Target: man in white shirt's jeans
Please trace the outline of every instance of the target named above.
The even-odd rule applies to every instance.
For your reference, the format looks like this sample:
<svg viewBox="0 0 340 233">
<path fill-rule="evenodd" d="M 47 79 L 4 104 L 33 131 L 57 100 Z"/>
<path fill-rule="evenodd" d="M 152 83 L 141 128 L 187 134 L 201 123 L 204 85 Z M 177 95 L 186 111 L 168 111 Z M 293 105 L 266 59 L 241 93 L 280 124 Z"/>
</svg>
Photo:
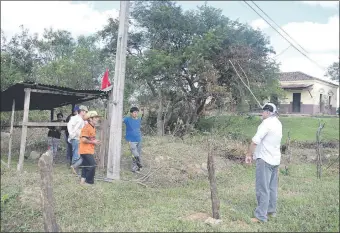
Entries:
<svg viewBox="0 0 340 233">
<path fill-rule="evenodd" d="M 79 148 L 79 142 L 81 131 L 85 124 L 84 120 L 85 116 L 85 115 L 88 111 L 88 107 L 82 105 L 80 106 L 79 107 L 78 114 L 74 116 L 73 115 L 67 125 L 67 127 L 69 134 L 68 140 L 70 144 L 71 142 L 72 148 L 72 163 L 71 167 L 72 171 L 76 174 L 78 174 L 77 171 L 79 167 L 82 163 L 82 159 L 78 152 Z"/>
<path fill-rule="evenodd" d="M 277 116 L 277 109 L 275 105 L 271 103 L 267 103 L 263 108 L 262 118 L 262 122 L 258 128 L 256 133 L 249 147 L 245 162 L 250 164 L 252 161 L 252 154 L 255 161 L 256 159 L 256 187 L 257 207 L 254 212 L 255 218 L 250 219 L 254 222 L 267 222 L 268 216 L 275 217 L 276 213 L 277 193 L 278 187 L 278 169 L 281 158 L 280 146 L 282 137 L 282 125 Z"/>
</svg>

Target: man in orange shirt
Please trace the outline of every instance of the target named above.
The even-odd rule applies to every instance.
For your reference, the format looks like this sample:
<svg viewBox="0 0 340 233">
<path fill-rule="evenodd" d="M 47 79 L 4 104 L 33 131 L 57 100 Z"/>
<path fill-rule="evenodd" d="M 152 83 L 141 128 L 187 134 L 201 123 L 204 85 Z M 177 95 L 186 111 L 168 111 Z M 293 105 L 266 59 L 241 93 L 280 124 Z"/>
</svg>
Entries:
<svg viewBox="0 0 340 233">
<path fill-rule="evenodd" d="M 84 166 L 82 169 L 81 180 L 80 184 L 94 184 L 94 180 L 96 163 L 94 157 L 95 150 L 95 146 L 100 144 L 100 141 L 95 139 L 96 135 L 96 131 L 95 127 L 100 117 L 96 111 L 90 111 L 86 114 L 85 118 L 89 122 L 82 129 L 80 137 L 79 152 L 83 160 L 82 166 Z"/>
</svg>

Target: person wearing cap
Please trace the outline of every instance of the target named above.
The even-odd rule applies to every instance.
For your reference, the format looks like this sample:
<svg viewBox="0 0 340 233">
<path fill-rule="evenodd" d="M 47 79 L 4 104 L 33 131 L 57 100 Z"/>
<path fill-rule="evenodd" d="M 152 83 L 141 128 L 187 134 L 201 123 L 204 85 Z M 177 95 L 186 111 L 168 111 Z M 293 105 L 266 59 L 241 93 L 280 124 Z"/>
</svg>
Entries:
<svg viewBox="0 0 340 233">
<path fill-rule="evenodd" d="M 259 126 L 255 135 L 252 139 L 245 161 L 248 165 L 251 163 L 253 158 L 256 162 L 256 182 L 255 182 L 257 202 L 257 206 L 254 212 L 255 218 L 250 219 L 254 222 L 267 222 L 268 217 L 275 217 L 276 215 L 278 182 L 278 170 L 281 158 L 280 146 L 282 137 L 282 125 L 278 118 L 277 107 L 272 103 L 268 103 L 263 107 L 262 118 L 262 122 Z"/>
<path fill-rule="evenodd" d="M 88 122 L 81 131 L 79 149 L 79 153 L 83 160 L 82 167 L 81 179 L 80 184 L 94 184 L 94 180 L 96 163 L 94 158 L 95 150 L 95 146 L 100 144 L 100 141 L 96 139 L 96 131 L 95 127 L 100 117 L 96 111 L 90 111 L 86 114 L 85 118 Z"/>
<path fill-rule="evenodd" d="M 67 129 L 66 128 L 65 132 L 67 147 L 67 156 L 66 154 L 67 160 L 71 163 L 68 165 L 72 165 L 72 144 L 68 141 L 69 133 Z M 73 109 L 73 112 L 66 118 L 65 122 L 68 123 L 70 121 L 71 117 L 76 115 L 78 114 L 79 106 L 76 105 Z"/>
<path fill-rule="evenodd" d="M 78 114 L 75 114 L 77 115 L 71 117 L 70 120 L 67 125 L 68 133 L 69 131 L 68 141 L 72 146 L 72 163 L 71 167 L 72 171 L 76 174 L 78 174 L 78 171 L 77 173 L 79 167 L 82 163 L 82 159 L 80 155 L 79 154 L 79 142 L 81 131 L 85 124 L 84 121 L 85 115 L 88 111 L 88 109 L 86 106 L 80 105 L 78 110 Z"/>
<path fill-rule="evenodd" d="M 52 126 L 47 128 L 49 129 L 48 133 L 48 145 L 51 150 L 52 150 L 54 159 L 57 155 L 58 149 L 59 143 L 60 145 L 61 132 L 62 130 L 66 130 L 66 127 L 60 127 Z M 53 120 L 52 122 L 63 122 L 63 115 L 62 113 L 58 113 L 57 116 L 57 120 Z"/>
<path fill-rule="evenodd" d="M 142 116 L 138 118 L 139 109 L 136 107 L 132 107 L 130 110 L 130 116 L 126 117 L 124 117 L 123 122 L 125 123 L 126 127 L 126 134 L 125 139 L 128 141 L 133 158 L 132 163 L 132 172 L 134 172 L 138 171 L 142 168 L 141 159 L 141 121 L 143 117 L 144 113 L 145 112 L 142 112 Z"/>
</svg>

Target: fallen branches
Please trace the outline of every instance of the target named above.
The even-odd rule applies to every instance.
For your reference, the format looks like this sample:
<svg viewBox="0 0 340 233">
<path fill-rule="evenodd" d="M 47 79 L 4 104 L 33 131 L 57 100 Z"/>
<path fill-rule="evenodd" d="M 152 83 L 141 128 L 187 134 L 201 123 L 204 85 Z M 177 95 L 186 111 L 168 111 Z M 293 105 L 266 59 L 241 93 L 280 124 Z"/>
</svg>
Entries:
<svg viewBox="0 0 340 233">
<path fill-rule="evenodd" d="M 137 179 L 138 180 L 134 180 L 134 181 L 139 182 L 144 182 L 153 174 L 157 171 L 161 169 L 163 166 L 161 166 L 155 169 L 156 170 L 151 171 L 151 168 L 149 172 L 142 177 Z"/>
</svg>

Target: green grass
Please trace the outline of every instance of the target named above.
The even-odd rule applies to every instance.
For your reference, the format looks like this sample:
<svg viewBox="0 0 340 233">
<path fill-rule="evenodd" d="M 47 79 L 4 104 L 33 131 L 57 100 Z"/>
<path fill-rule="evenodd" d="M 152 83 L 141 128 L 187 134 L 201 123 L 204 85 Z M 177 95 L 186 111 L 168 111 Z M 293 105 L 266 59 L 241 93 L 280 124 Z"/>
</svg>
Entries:
<svg viewBox="0 0 340 233">
<path fill-rule="evenodd" d="M 185 220 L 185 217 L 193 213 L 202 212 L 210 214 L 211 210 L 210 192 L 208 180 L 204 178 L 189 180 L 184 184 L 169 188 L 147 188 L 131 182 L 117 181 L 113 183 L 97 182 L 94 187 L 84 188 L 78 185 L 78 179 L 70 175 L 65 165 L 58 165 L 54 171 L 54 193 L 56 201 L 56 212 L 57 220 L 63 231 L 75 231 L 79 232 L 100 231 L 158 231 L 177 232 L 181 231 L 202 232 L 244 231 L 293 232 L 301 231 L 308 232 L 339 231 L 339 174 L 325 173 L 322 180 L 316 180 L 315 175 L 315 166 L 308 164 L 292 165 L 290 176 L 280 176 L 279 186 L 278 217 L 265 224 L 255 224 L 250 222 L 253 210 L 256 206 L 254 187 L 254 166 L 248 167 L 235 164 L 228 169 L 217 174 L 218 188 L 221 205 L 222 224 L 212 227 L 201 222 Z M 1 203 L 1 231 L 43 231 L 42 218 L 39 199 L 39 182 L 40 178 L 35 164 L 25 163 L 25 172 L 19 176 L 14 170 L 4 171 L 1 177 L 1 196 L 7 195 Z"/>
<path fill-rule="evenodd" d="M 200 120 L 198 124 L 198 129 L 202 131 L 208 131 L 212 129 L 212 128 L 216 128 L 220 131 L 248 139 L 252 138 L 256 132 L 258 126 L 261 122 L 259 117 L 226 116 L 218 116 L 216 117 L 211 117 L 204 119 Z M 312 142 L 316 140 L 316 132 L 319 126 L 319 122 L 317 118 L 313 117 L 279 117 L 280 121 L 282 122 L 283 130 L 283 138 L 282 142 L 285 142 L 289 131 L 291 135 L 291 140 Z M 325 123 L 325 127 L 322 131 L 321 137 L 325 141 L 339 141 L 339 118 L 321 118 L 321 122 Z"/>
</svg>

